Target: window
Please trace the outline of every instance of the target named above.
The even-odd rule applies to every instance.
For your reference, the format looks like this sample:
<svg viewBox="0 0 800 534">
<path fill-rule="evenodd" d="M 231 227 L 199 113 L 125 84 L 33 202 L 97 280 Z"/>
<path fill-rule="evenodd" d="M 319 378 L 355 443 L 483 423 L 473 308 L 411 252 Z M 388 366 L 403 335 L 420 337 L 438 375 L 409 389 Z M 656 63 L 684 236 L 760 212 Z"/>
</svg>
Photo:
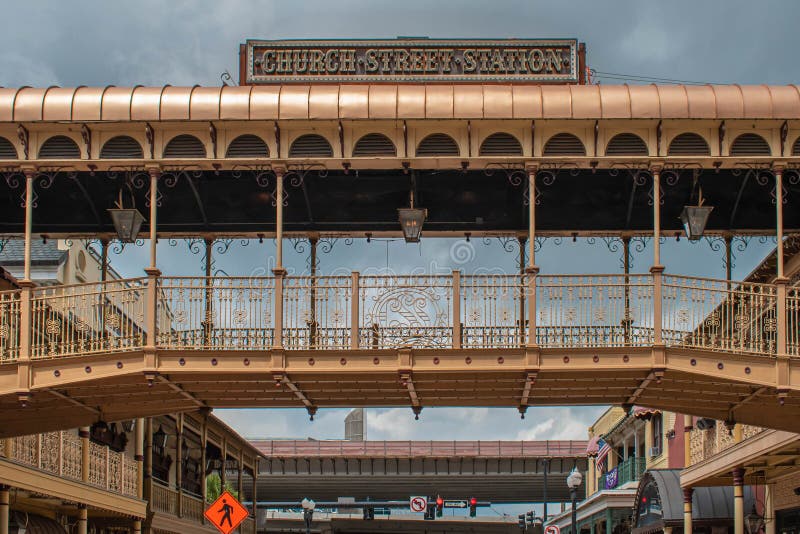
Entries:
<svg viewBox="0 0 800 534">
<path fill-rule="evenodd" d="M 663 421 L 662 414 L 654 414 L 651 421 L 653 438 L 653 445 L 649 456 L 659 456 L 663 450 Z"/>
</svg>

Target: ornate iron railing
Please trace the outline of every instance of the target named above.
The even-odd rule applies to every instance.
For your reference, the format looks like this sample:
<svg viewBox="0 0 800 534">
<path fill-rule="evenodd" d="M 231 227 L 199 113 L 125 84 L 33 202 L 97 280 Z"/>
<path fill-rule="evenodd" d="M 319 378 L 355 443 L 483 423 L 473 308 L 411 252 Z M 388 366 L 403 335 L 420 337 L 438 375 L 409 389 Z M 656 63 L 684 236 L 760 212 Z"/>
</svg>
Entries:
<svg viewBox="0 0 800 534">
<path fill-rule="evenodd" d="M 138 349 L 144 345 L 144 324 L 146 305 L 146 296 L 142 278 L 95 283 L 34 288 L 31 296 L 32 326 L 31 357 L 37 359 L 111 351 L 125 351 Z"/>
<path fill-rule="evenodd" d="M 622 462 L 611 471 L 605 473 L 600 477 L 597 490 L 601 491 L 605 489 L 613 489 L 623 485 L 629 482 L 638 481 L 646 470 L 646 458 L 642 457 L 630 457 Z"/>
<path fill-rule="evenodd" d="M 82 442 L 75 431 L 58 431 L 6 439 L 3 449 L 3 454 L 7 460 L 13 461 L 41 471 L 76 481 L 83 481 L 82 454 Z M 90 484 L 113 493 L 129 496 L 137 497 L 138 471 L 137 462 L 121 453 L 89 441 L 89 468 L 86 481 Z"/>
<path fill-rule="evenodd" d="M 500 348 L 519 347 L 524 345 L 528 321 L 526 303 L 528 289 L 526 277 L 517 275 L 459 275 L 460 295 L 461 346 L 465 348 Z"/>
<path fill-rule="evenodd" d="M 540 346 L 551 347 L 612 347 L 653 345 L 653 286 L 652 277 L 648 275 L 621 275 L 593 276 L 565 275 L 561 276 L 538 276 L 536 280 L 537 310 L 537 341 Z"/>
<path fill-rule="evenodd" d="M 359 324 L 359 346 L 363 348 L 381 349 L 408 346 L 419 348 L 447 348 L 453 346 L 452 295 L 453 276 L 435 275 L 371 275 L 362 277 L 358 280 Z"/>
<path fill-rule="evenodd" d="M 663 325 L 667 344 L 701 349 L 739 353 L 775 354 L 777 346 L 777 313 L 776 287 L 772 285 L 724 281 L 690 277 L 665 276 L 663 287 Z"/>
<path fill-rule="evenodd" d="M 0 293 L 0 363 L 28 357 L 35 359 L 141 349 L 148 342 L 164 349 L 195 350 L 267 350 L 279 345 L 288 350 L 384 349 L 401 347 L 486 349 L 523 347 L 532 337 L 541 348 L 652 347 L 660 330 L 661 341 L 670 346 L 746 354 L 776 355 L 784 339 L 787 355 L 800 356 L 800 289 L 779 290 L 776 285 L 645 274 L 617 275 L 466 275 L 456 272 L 449 275 L 369 275 L 297 277 L 164 277 L 51 287 Z M 21 332 L 25 309 L 30 309 L 30 350 L 23 352 Z"/>
<path fill-rule="evenodd" d="M 263 350 L 272 347 L 274 280 L 270 277 L 234 278 L 230 277 L 193 278 L 189 277 L 161 277 L 159 281 L 158 332 L 157 343 L 164 348 L 201 349 Z"/>
<path fill-rule="evenodd" d="M 16 361 L 19 355 L 20 312 L 20 303 L 21 291 L 4 291 L 0 293 L 0 362 L 12 361 Z"/>
</svg>

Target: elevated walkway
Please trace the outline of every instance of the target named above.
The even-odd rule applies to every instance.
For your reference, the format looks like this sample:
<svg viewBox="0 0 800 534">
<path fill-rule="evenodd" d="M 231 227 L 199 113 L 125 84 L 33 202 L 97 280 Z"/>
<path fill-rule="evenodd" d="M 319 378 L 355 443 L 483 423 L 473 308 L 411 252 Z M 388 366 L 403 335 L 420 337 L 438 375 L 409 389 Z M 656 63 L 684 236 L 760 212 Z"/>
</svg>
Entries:
<svg viewBox="0 0 800 534">
<path fill-rule="evenodd" d="M 514 406 L 523 411 L 533 405 L 634 404 L 791 431 L 800 431 L 800 375 L 797 362 L 800 295 L 795 287 L 661 275 L 527 276 L 505 275 L 465 275 L 455 272 L 448 275 L 423 275 L 215 278 L 150 277 L 93 284 L 23 289 L 0 293 L 3 323 L 0 405 L 6 415 L 3 436 L 79 426 L 101 417 L 111 420 L 175 412 L 202 407 L 305 407 L 311 415 L 320 407 L 409 406 L 418 414 L 425 406 Z"/>
</svg>

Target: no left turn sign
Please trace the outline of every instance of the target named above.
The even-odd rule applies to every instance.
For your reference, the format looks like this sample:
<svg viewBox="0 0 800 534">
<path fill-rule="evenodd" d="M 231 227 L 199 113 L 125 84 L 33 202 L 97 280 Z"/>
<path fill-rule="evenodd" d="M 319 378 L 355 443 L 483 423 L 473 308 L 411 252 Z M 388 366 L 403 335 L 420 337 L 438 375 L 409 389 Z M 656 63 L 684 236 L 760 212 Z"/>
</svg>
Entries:
<svg viewBox="0 0 800 534">
<path fill-rule="evenodd" d="M 410 505 L 411 512 L 425 512 L 427 508 L 427 497 L 423 496 L 411 496 L 409 501 Z"/>
</svg>

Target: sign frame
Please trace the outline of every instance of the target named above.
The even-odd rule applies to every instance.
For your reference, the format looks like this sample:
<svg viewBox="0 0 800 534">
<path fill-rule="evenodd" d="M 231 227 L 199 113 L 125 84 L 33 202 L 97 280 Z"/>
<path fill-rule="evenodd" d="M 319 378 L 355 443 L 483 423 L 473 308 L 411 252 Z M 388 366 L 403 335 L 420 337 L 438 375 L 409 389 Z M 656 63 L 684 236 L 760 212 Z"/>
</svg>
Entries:
<svg viewBox="0 0 800 534">
<path fill-rule="evenodd" d="M 411 512 L 418 513 L 423 513 L 427 511 L 428 505 L 428 496 L 409 496 L 409 508 Z M 418 504 L 415 508 L 415 503 L 422 503 L 422 508 L 418 510 L 419 506 Z"/>
<path fill-rule="evenodd" d="M 534 83 L 580 83 L 585 61 L 585 47 L 575 39 L 454 39 L 399 38 L 382 40 L 262 40 L 248 39 L 240 48 L 240 84 L 245 85 L 300 83 L 376 83 L 441 82 L 494 83 L 507 82 Z M 297 73 L 295 66 L 308 64 L 315 59 L 324 62 L 318 53 L 353 53 L 347 73 Z M 271 53 L 270 60 L 279 61 L 278 53 L 294 54 L 289 61 L 290 72 L 280 73 L 270 65 L 268 74 L 259 66 L 262 59 L 266 62 L 265 52 Z M 562 70 L 554 71 L 548 67 L 554 64 L 549 53 L 556 50 L 560 51 Z M 496 68 L 484 69 L 492 61 L 499 61 L 505 66 L 514 65 L 514 72 Z M 475 71 L 467 71 L 467 59 L 463 53 L 472 50 L 469 62 L 476 65 Z M 368 63 L 374 65 L 377 60 L 378 66 L 376 73 L 367 72 Z M 402 64 L 414 66 L 399 72 L 395 67 Z M 375 51 L 389 55 L 378 58 L 367 53 Z M 538 64 L 543 65 L 540 72 L 532 72 Z M 339 61 L 330 55 L 330 66 Z M 297 54 L 316 54 L 298 59 Z M 436 73 L 430 67 L 436 64 Z M 485 58 L 477 52 L 488 54 Z"/>
<path fill-rule="evenodd" d="M 219 497 L 204 510 L 204 515 L 213 526 L 223 534 L 229 534 L 235 530 L 250 515 L 249 512 L 229 491 L 225 490 Z M 223 528 L 222 522 L 218 525 L 216 520 L 221 518 L 209 514 L 219 513 L 218 507 L 228 505 L 232 509 L 228 514 L 229 524 Z M 237 516 L 231 517 L 231 513 L 238 512 Z M 243 510 L 244 515 L 240 515 Z"/>
</svg>

